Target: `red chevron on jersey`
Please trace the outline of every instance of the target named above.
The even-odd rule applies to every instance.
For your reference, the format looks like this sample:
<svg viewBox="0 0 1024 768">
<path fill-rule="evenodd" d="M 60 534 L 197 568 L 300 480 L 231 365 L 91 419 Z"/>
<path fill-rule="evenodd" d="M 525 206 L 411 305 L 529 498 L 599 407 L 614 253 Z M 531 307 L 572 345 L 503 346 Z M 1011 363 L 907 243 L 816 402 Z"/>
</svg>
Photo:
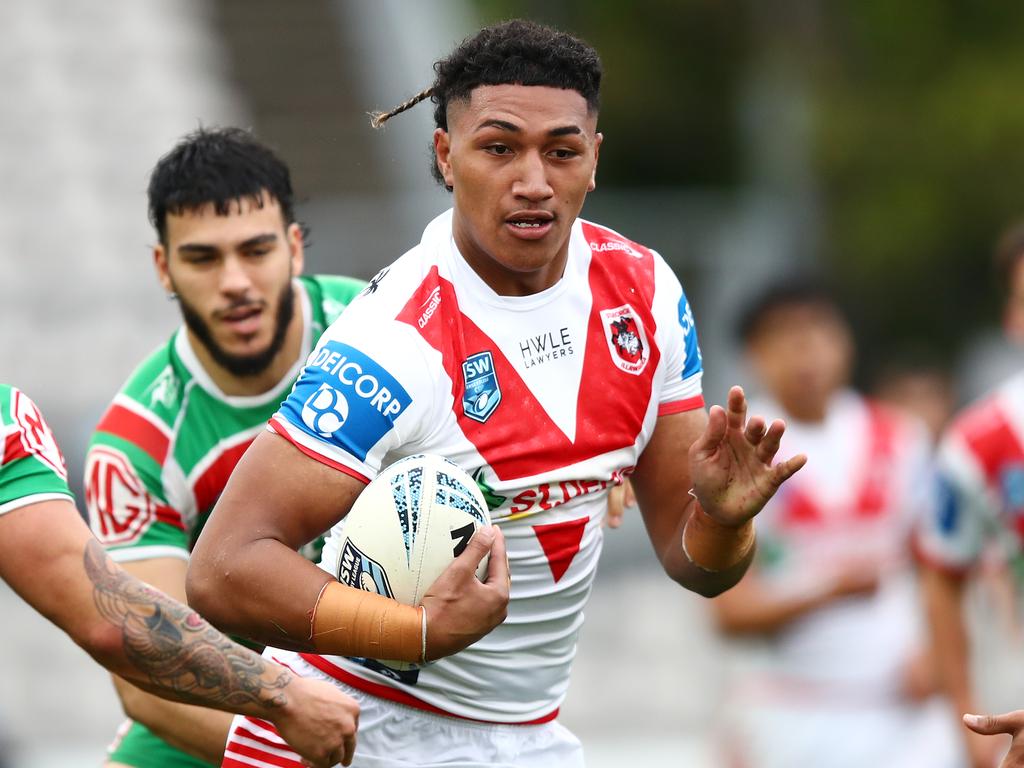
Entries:
<svg viewBox="0 0 1024 768">
<path fill-rule="evenodd" d="M 579 550 L 586 525 L 589 521 L 589 516 L 564 522 L 532 526 L 535 533 L 547 558 L 553 578 L 556 583 L 563 577 Z"/>
<path fill-rule="evenodd" d="M 992 402 L 989 408 L 970 411 L 957 426 L 964 440 L 979 463 L 991 487 L 998 488 L 1002 468 L 1009 463 L 1024 464 L 1024 446 L 997 403 Z"/>
<path fill-rule="evenodd" d="M 130 443 L 133 442 L 161 466 L 166 458 L 170 441 L 168 435 L 151 420 L 115 401 L 104 415 L 95 431 L 114 435 Z"/>
<path fill-rule="evenodd" d="M 641 370 L 627 371 L 622 364 L 629 361 L 610 347 L 605 312 L 629 307 L 629 315 L 645 332 L 644 344 L 654 338 L 657 326 L 650 308 L 654 285 L 653 257 L 637 251 L 624 270 L 619 250 L 594 251 L 588 279 L 593 301 L 588 327 L 574 440 L 570 440 L 552 420 L 495 342 L 460 310 L 454 286 L 433 267 L 396 318 L 415 328 L 442 357 L 443 367 L 451 381 L 458 425 L 499 477 L 504 480 L 539 474 L 632 445 L 639 434 L 651 395 L 653 378 L 661 352 L 651 344 Z M 515 403 L 516 408 L 497 408 L 483 423 L 468 417 L 461 408 L 465 386 L 461 365 L 471 355 L 490 351 L 504 401 Z M 584 224 L 591 247 L 601 237 L 607 238 L 601 229 Z"/>
<path fill-rule="evenodd" d="M 868 519 L 884 514 L 894 490 L 894 482 L 892 460 L 895 448 L 895 433 L 898 425 L 889 411 L 874 404 L 866 403 L 868 437 L 866 450 L 861 460 L 862 475 L 847 513 L 853 516 Z M 779 494 L 779 501 L 783 508 L 779 522 L 786 526 L 798 526 L 827 523 L 832 516 L 825 513 L 820 504 L 801 483 L 799 476 L 782 488 Z"/>
<path fill-rule="evenodd" d="M 226 485 L 228 478 L 254 438 L 248 438 L 242 442 L 226 449 L 204 470 L 194 484 L 194 492 L 197 510 L 202 513 L 212 508 Z"/>
<path fill-rule="evenodd" d="M 1019 535 L 1024 539 L 1024 509 L 1012 508 L 1004 487 L 1004 475 L 1008 468 L 1019 468 L 1024 466 L 1024 447 L 1019 436 L 1012 426 L 1007 415 L 996 401 L 989 401 L 987 405 L 968 412 L 956 427 L 983 471 L 988 486 L 996 492 L 1002 500 L 1013 526 Z"/>
</svg>

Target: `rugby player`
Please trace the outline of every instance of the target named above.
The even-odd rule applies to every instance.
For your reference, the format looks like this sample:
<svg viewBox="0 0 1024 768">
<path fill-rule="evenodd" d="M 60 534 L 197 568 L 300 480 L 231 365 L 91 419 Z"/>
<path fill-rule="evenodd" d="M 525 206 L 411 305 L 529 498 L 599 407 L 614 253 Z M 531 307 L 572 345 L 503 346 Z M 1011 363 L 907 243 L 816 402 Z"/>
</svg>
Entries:
<svg viewBox="0 0 1024 768">
<path fill-rule="evenodd" d="M 187 136 L 155 165 L 149 184 L 149 215 L 158 237 L 152 253 L 159 282 L 180 307 L 184 325 L 136 368 L 103 416 L 89 444 L 85 474 L 87 508 L 93 533 L 108 549 L 111 558 L 139 578 L 183 602 L 186 565 L 191 548 L 236 461 L 288 393 L 303 362 L 324 329 L 366 284 L 344 277 L 303 276 L 303 232 L 295 218 L 289 169 L 274 153 L 243 129 L 200 129 Z M 129 719 L 111 750 L 110 765 L 138 768 L 219 764 L 231 715 L 161 700 L 115 677 L 115 684 Z"/>
<path fill-rule="evenodd" d="M 219 624 L 277 647 L 266 651 L 302 674 L 330 677 L 362 703 L 360 741 L 355 760 L 369 766 L 580 766 L 580 742 L 556 721 L 599 555 L 608 490 L 629 474 L 657 556 L 668 575 L 687 588 L 712 596 L 737 583 L 751 560 L 754 542 L 753 517 L 781 483 L 803 464 L 804 456 L 772 465 L 785 425 L 747 417 L 741 389 L 730 391 L 727 408 L 703 409 L 700 358 L 692 312 L 677 279 L 660 255 L 612 231 L 577 218 L 587 193 L 594 189 L 601 135 L 597 130 L 601 62 L 592 47 L 569 35 L 534 23 L 514 20 L 481 30 L 435 65 L 436 83 L 390 115 L 429 97 L 435 102 L 434 173 L 453 194 L 453 208 L 427 224 L 420 243 L 379 274 L 376 292 L 358 297 L 323 336 L 291 395 L 239 463 L 193 553 L 188 579 L 189 599 Z M 470 563 L 454 563 L 415 608 L 348 587 L 294 554 L 294 546 L 340 521 L 365 484 L 394 459 L 421 452 L 440 453 L 460 465 L 485 489 L 495 525 L 477 532 L 468 547 L 492 551 L 487 581 L 477 581 Z M 252 762 L 251 720 L 234 723 L 223 765 L 271 765 L 274 752 Z M 388 658 L 433 664 L 390 676 L 359 651 L 368 635 L 378 639 Z M 329 570 L 337 559 L 338 526 L 329 538 L 322 563 Z M 496 570 L 507 541 L 511 586 Z"/>
<path fill-rule="evenodd" d="M 26 601 L 65 632 L 101 665 L 157 696 L 234 713 L 243 712 L 274 722 L 300 755 L 319 767 L 351 762 L 359 705 L 330 685 L 298 677 L 230 641 L 192 611 L 136 579 L 112 563 L 81 519 L 68 486 L 63 454 L 39 409 L 23 392 L 0 383 L 0 550 L 0 576 Z"/>
<path fill-rule="evenodd" d="M 1009 559 L 1019 558 L 1024 541 L 1021 521 L 1024 509 L 1024 374 L 1018 374 L 961 412 L 945 432 L 939 447 L 940 503 L 921 528 L 917 542 L 923 564 L 925 592 L 933 640 L 945 689 L 958 713 L 971 713 L 977 709 L 969 662 L 969 638 L 963 614 L 963 597 L 968 578 L 987 545 L 998 542 Z M 1002 236 L 996 248 L 996 264 L 999 280 L 1007 295 L 1002 319 L 1006 335 L 1015 343 L 1024 343 L 1024 224 L 1017 224 Z M 1020 736 L 1024 714 L 1017 712 L 994 718 L 964 717 L 971 731 L 965 732 L 972 768 L 993 768 L 1006 745 L 987 736 L 996 732 L 1014 735 L 1013 746 L 1003 766 L 1024 766 L 1024 737 Z"/>
<path fill-rule="evenodd" d="M 711 602 L 720 628 L 727 634 L 745 639 L 730 654 L 736 679 L 728 696 L 725 746 L 734 764 L 750 768 L 785 768 L 814 765 L 823 768 L 935 768 L 959 766 L 954 729 L 937 691 L 925 640 L 924 623 L 914 591 L 911 538 L 914 523 L 931 508 L 931 437 L 924 424 L 860 395 L 849 386 L 855 350 L 850 325 L 827 288 L 807 278 L 792 278 L 767 287 L 752 300 L 739 322 L 745 350 L 766 397 L 757 407 L 788 422 L 781 450 L 806 452 L 813 461 L 769 502 L 758 517 L 759 551 L 750 572 L 739 586 Z"/>
</svg>

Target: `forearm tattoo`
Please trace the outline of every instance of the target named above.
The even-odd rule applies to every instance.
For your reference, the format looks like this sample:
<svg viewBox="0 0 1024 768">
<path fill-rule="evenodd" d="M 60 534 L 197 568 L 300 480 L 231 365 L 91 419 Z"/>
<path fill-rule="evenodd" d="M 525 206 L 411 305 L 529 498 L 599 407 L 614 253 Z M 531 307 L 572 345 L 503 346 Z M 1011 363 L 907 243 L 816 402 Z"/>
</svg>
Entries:
<svg viewBox="0 0 1024 768">
<path fill-rule="evenodd" d="M 267 665 L 261 657 L 227 638 L 193 611 L 116 567 L 97 541 L 89 541 L 85 547 L 84 568 L 93 586 L 94 603 L 102 616 L 121 630 L 123 646 L 128 661 L 145 677 L 149 687 L 172 693 L 180 700 L 232 710 L 256 704 L 266 708 L 281 707 L 287 702 L 285 689 L 292 677 L 287 671 L 278 672 Z"/>
</svg>

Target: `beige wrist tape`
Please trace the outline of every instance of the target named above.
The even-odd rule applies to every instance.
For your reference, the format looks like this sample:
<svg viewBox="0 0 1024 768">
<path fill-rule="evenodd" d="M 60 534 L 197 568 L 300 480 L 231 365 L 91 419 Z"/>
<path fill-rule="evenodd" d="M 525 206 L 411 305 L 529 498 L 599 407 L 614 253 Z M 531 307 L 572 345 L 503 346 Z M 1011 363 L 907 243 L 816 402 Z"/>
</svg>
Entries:
<svg viewBox="0 0 1024 768">
<path fill-rule="evenodd" d="M 755 540 L 755 530 L 753 521 L 749 520 L 739 527 L 729 527 L 717 522 L 702 509 L 699 502 L 695 502 L 693 510 L 684 528 L 682 542 L 684 554 L 695 565 L 705 571 L 714 572 L 725 570 L 737 564 L 746 557 L 751 550 Z"/>
<path fill-rule="evenodd" d="M 424 662 L 426 653 L 426 609 L 402 604 L 383 596 L 346 586 L 338 582 L 329 582 L 321 592 L 314 610 L 311 624 L 313 645 L 318 652 L 334 655 L 344 655 L 412 662 Z"/>
</svg>

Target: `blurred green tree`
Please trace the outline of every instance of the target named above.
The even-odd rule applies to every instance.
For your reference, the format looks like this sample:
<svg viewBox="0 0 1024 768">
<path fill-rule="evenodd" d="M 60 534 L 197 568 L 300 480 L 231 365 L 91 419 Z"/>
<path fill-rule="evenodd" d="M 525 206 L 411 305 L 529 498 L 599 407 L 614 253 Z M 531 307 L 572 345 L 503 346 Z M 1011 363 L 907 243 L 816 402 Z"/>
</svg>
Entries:
<svg viewBox="0 0 1024 768">
<path fill-rule="evenodd" d="M 738 0 L 566 0 L 556 3 L 533 0 L 476 0 L 475 6 L 484 22 L 517 16 L 534 18 L 576 32 L 598 47 L 607 65 L 601 128 L 620 150 L 602 155 L 601 181 L 607 186 L 695 187 L 730 192 L 750 181 L 739 123 L 745 86 L 768 61 L 801 82 L 812 117 L 809 152 L 821 205 L 820 258 L 859 313 L 868 363 L 880 363 L 911 347 L 951 363 L 966 338 L 998 317 L 998 301 L 990 266 L 991 246 L 1006 223 L 1024 214 L 1024 137 L 1024 2 L 973 3 L 966 0 L 844 0 L 782 0 L 769 4 Z"/>
</svg>

